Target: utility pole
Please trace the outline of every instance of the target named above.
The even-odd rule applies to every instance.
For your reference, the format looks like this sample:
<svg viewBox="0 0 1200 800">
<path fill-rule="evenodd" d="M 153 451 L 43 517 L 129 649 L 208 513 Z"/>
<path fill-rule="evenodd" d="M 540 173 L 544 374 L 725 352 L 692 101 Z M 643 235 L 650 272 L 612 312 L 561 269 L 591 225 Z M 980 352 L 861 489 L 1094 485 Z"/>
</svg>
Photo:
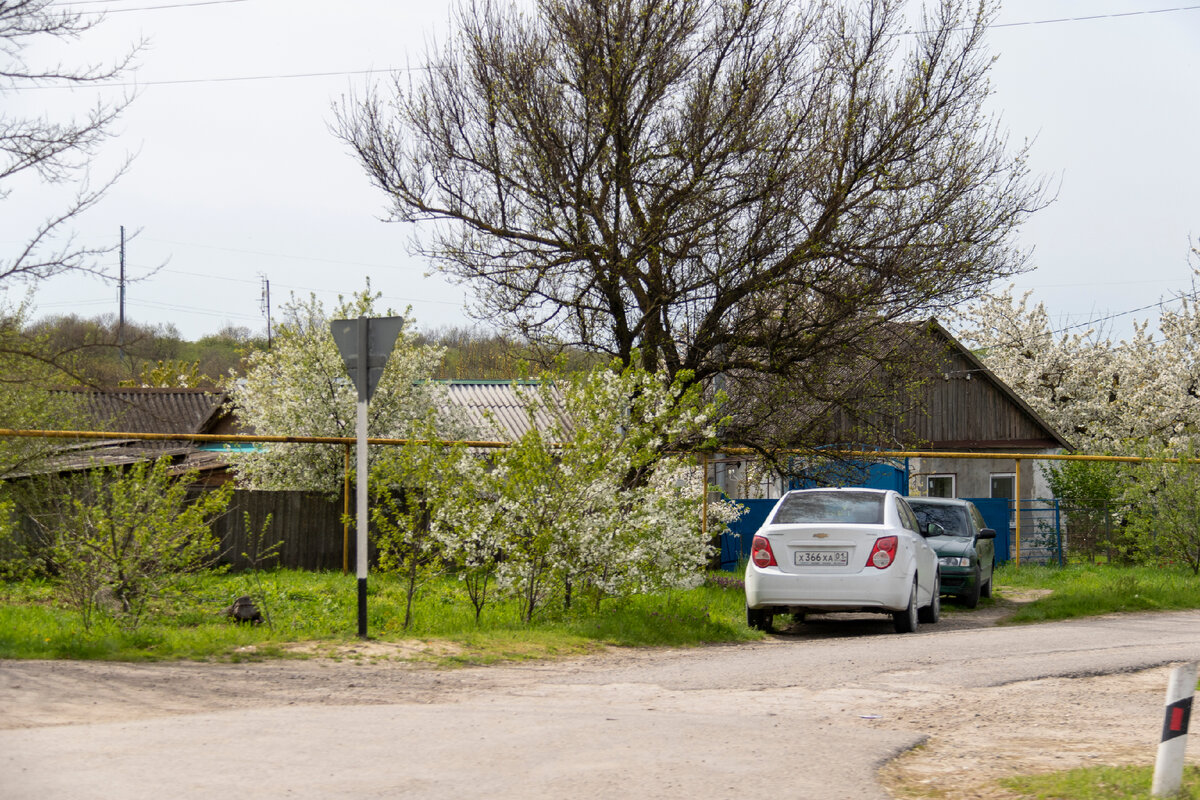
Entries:
<svg viewBox="0 0 1200 800">
<path fill-rule="evenodd" d="M 124 226 L 120 226 L 119 274 L 119 312 L 118 335 L 118 345 L 122 358 L 124 358 L 125 328 L 126 290 L 126 283 L 125 230 Z"/>
<path fill-rule="evenodd" d="M 270 295 L 270 284 L 269 280 L 265 274 L 260 273 L 263 285 L 260 301 L 260 309 L 265 315 L 267 324 L 268 350 L 272 349 L 272 325 Z"/>
</svg>

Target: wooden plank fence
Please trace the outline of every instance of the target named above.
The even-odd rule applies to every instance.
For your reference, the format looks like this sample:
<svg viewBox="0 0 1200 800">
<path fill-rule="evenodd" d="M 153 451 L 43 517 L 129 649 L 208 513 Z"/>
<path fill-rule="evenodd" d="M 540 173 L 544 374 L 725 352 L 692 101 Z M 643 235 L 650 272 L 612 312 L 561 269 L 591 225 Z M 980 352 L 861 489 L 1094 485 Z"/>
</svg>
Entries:
<svg viewBox="0 0 1200 800">
<path fill-rule="evenodd" d="M 343 502 L 341 498 L 332 500 L 321 494 L 293 491 L 235 490 L 228 511 L 213 523 L 213 529 L 221 541 L 221 561 L 238 570 L 252 565 L 244 554 L 253 555 L 251 537 L 258 532 L 269 514 L 272 522 L 263 537 L 263 549 L 282 540 L 278 559 L 262 565 L 314 570 L 341 569 L 343 565 Z M 350 559 L 353 567 L 354 530 L 351 526 Z"/>
</svg>

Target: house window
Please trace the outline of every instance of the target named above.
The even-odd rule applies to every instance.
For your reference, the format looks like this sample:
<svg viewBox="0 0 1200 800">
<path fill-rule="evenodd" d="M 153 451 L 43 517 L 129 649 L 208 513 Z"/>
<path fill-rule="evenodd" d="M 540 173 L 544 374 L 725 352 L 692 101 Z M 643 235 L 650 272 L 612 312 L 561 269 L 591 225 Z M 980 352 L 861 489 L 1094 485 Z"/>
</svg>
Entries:
<svg viewBox="0 0 1200 800">
<path fill-rule="evenodd" d="M 995 498 L 1001 498 L 1011 500 L 1015 498 L 1015 473 L 992 473 L 990 479 L 990 497 Z"/>
<path fill-rule="evenodd" d="M 926 492 L 927 496 L 952 498 L 956 497 L 956 476 L 952 474 L 943 474 L 939 475 L 927 475 Z"/>
</svg>

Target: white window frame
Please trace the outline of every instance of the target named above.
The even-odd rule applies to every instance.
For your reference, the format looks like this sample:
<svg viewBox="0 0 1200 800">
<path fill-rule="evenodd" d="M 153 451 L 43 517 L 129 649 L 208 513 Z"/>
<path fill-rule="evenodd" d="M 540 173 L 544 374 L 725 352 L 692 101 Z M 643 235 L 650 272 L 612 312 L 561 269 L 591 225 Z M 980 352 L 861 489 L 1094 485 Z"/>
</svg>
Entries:
<svg viewBox="0 0 1200 800">
<path fill-rule="evenodd" d="M 951 492 L 948 497 L 953 498 L 957 498 L 957 476 L 953 473 L 936 473 L 926 475 L 925 487 L 927 496 L 936 496 L 931 493 L 931 483 L 936 479 L 949 479 Z M 935 495 L 945 497 L 948 495 Z"/>
<path fill-rule="evenodd" d="M 1001 499 L 1015 500 L 1020 498 L 1015 498 L 1016 490 L 1016 477 L 1015 472 L 1004 472 L 1000 473 L 989 473 L 989 497 L 998 498 L 994 493 L 994 480 L 997 478 L 1007 478 L 1011 479 L 1012 491 L 1012 497 L 1005 497 Z"/>
</svg>

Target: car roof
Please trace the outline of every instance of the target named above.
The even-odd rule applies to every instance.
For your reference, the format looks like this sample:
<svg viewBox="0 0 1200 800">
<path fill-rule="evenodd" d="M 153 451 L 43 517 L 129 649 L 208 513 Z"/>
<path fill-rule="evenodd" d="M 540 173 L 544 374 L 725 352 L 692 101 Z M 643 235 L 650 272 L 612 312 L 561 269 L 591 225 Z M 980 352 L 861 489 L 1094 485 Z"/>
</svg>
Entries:
<svg viewBox="0 0 1200 800">
<path fill-rule="evenodd" d="M 907 497 L 905 499 L 912 503 L 932 505 L 959 506 L 964 506 L 973 505 L 968 500 L 957 498 L 919 497 Z"/>
<path fill-rule="evenodd" d="M 895 490 L 866 487 L 811 487 L 813 488 L 789 490 L 788 494 L 803 493 L 828 492 L 855 492 L 868 493 L 887 494 L 891 493 L 898 494 Z"/>
</svg>

